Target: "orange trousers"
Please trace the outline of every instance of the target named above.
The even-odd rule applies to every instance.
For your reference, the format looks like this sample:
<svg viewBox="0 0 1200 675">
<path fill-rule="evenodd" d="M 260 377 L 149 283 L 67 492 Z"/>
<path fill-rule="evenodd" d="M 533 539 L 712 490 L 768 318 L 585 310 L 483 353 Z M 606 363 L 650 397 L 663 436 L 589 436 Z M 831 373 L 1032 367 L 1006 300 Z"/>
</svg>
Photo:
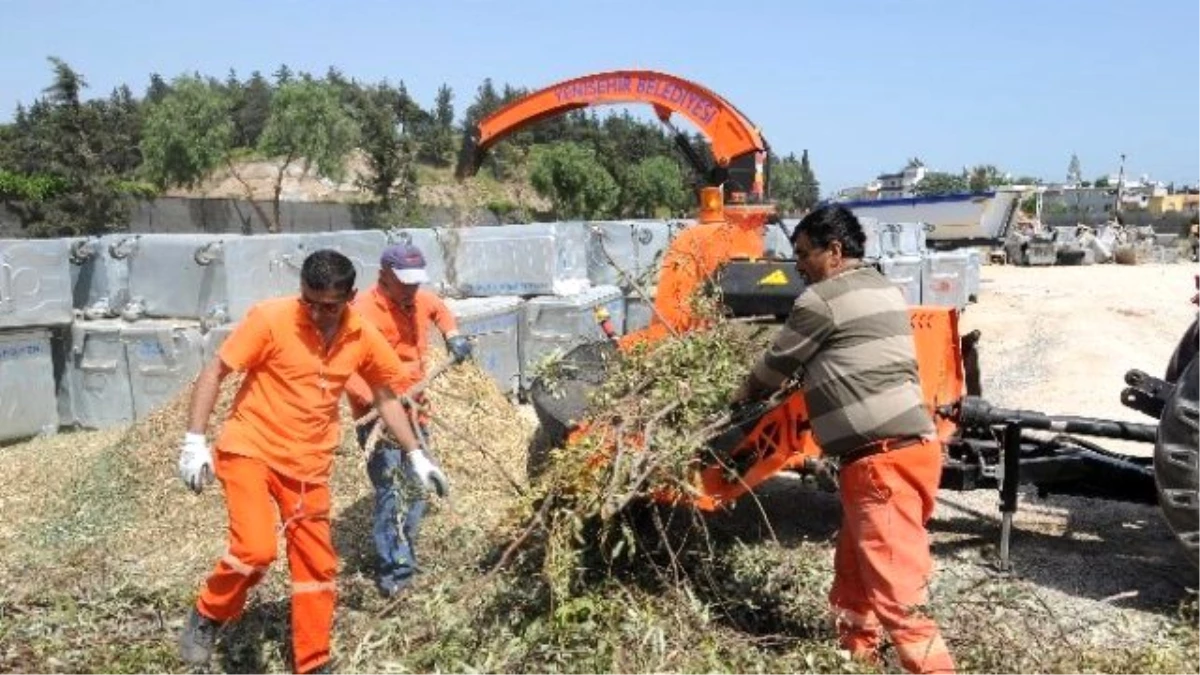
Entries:
<svg viewBox="0 0 1200 675">
<path fill-rule="evenodd" d="M 222 622 L 237 618 L 242 613 L 248 592 L 262 577 L 276 556 L 278 530 L 283 530 L 292 584 L 291 620 L 295 671 L 302 674 L 329 662 L 330 640 L 336 596 L 337 557 L 332 542 L 329 517 L 331 496 L 327 485 L 301 482 L 274 472 L 263 460 L 217 451 L 215 462 L 216 474 L 225 489 L 229 521 L 229 541 L 227 551 L 208 578 L 197 602 L 197 610 L 206 617 Z"/>
<path fill-rule="evenodd" d="M 841 645 L 858 658 L 877 663 L 882 629 L 890 636 L 905 671 L 919 673 L 954 673 L 954 662 L 934 620 L 919 611 L 925 601 L 932 565 L 926 524 L 932 513 L 942 467 L 942 445 L 931 439 L 915 445 L 866 457 L 843 467 L 840 476 L 840 495 L 844 519 L 838 536 L 834 563 L 835 577 L 829 598 L 835 614 Z"/>
</svg>

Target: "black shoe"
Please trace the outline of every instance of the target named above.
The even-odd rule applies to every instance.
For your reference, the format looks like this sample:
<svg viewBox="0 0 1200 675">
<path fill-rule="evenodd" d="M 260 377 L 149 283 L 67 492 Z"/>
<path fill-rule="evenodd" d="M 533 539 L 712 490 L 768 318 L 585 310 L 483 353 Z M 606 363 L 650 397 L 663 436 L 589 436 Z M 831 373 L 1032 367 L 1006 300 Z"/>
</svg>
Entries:
<svg viewBox="0 0 1200 675">
<path fill-rule="evenodd" d="M 206 665 L 210 660 L 215 642 L 216 636 L 220 628 L 221 624 L 200 614 L 194 606 L 189 615 L 180 639 L 180 653 L 183 660 L 190 665 Z"/>
</svg>

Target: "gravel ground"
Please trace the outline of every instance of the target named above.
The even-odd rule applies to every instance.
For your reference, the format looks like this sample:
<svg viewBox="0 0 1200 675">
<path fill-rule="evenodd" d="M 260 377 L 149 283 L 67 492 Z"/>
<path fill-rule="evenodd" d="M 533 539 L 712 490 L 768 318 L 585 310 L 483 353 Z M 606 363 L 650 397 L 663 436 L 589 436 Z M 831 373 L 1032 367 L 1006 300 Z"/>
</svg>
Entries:
<svg viewBox="0 0 1200 675">
<path fill-rule="evenodd" d="M 944 627 L 948 635 L 989 629 L 962 624 L 978 618 L 973 612 L 960 613 L 962 605 L 987 593 L 1012 594 L 1023 609 L 993 620 L 1016 622 L 1025 638 L 1013 640 L 1014 648 L 1136 647 L 1163 638 L 1163 630 L 1198 585 L 1196 568 L 1187 560 L 1155 506 L 1055 495 L 1040 499 L 1032 489 L 1023 489 L 1011 539 L 1011 572 L 998 572 L 999 496 L 994 490 L 942 491 L 930 530 L 938 570 L 933 594 L 959 606 Z M 1030 267 L 984 266 L 980 299 L 961 316 L 960 331 L 979 329 L 983 395 L 994 404 L 1055 414 L 1073 414 L 1141 422 L 1153 421 L 1119 403 L 1125 371 L 1136 367 L 1159 377 L 1192 317 L 1195 265 Z M 841 514 L 835 495 L 813 492 L 790 477 L 778 477 L 760 488 L 756 505 L 743 498 L 733 512 L 713 519 L 713 524 L 748 537 L 771 536 L 762 525 L 764 512 L 781 542 L 832 540 Z M 1153 454 L 1147 444 L 1099 441 L 1106 448 L 1130 454 Z"/>
<path fill-rule="evenodd" d="M 980 299 L 963 314 L 961 330 L 980 329 L 984 397 L 996 404 L 1060 414 L 1074 414 L 1141 422 L 1152 420 L 1120 404 L 1124 372 L 1134 367 L 1160 377 L 1182 334 L 1196 314 L 1189 301 L 1194 289 L 1194 264 L 1169 265 L 1025 268 L 985 265 Z M 1022 492 L 1012 540 L 1012 564 L 1016 576 L 1033 584 L 1064 627 L 1079 629 L 1079 638 L 1108 642 L 1137 641 L 1156 632 L 1166 617 L 1174 616 L 1180 603 L 1197 584 L 1197 570 L 1185 559 L 1156 507 L 1063 496 L 1040 498 L 1028 488 Z M 989 573 L 999 539 L 998 496 L 994 491 L 942 492 L 932 526 L 935 549 L 943 576 L 970 579 Z M 1152 455 L 1152 447 L 1146 444 L 1099 441 L 1106 448 L 1129 454 Z"/>
<path fill-rule="evenodd" d="M 1195 264 L 1049 267 L 983 266 L 980 296 L 962 315 L 959 331 L 981 330 L 980 361 L 984 397 L 997 406 L 1149 423 L 1153 421 L 1119 402 L 1125 372 L 1133 367 L 1161 377 L 1172 352 L 1197 311 L 1189 301 L 1195 290 Z M 1056 495 L 1039 498 L 1034 490 L 1023 487 L 1011 541 L 1011 570 L 1001 576 L 997 567 L 1000 526 L 997 491 L 942 492 L 930 529 L 939 571 L 934 585 L 953 592 L 1004 576 L 1034 594 L 1057 625 L 1041 628 L 1079 643 L 1131 644 L 1157 634 L 1198 585 L 1197 570 L 1184 556 L 1156 506 Z M 758 504 L 739 503 L 733 513 L 714 519 L 714 525 L 753 536 L 765 513 L 780 541 L 817 540 L 834 537 L 841 512 L 835 496 L 812 492 L 785 475 L 760 487 Z M 1127 454 L 1150 456 L 1154 449 L 1147 444 L 1101 440 L 1102 447 Z"/>
</svg>

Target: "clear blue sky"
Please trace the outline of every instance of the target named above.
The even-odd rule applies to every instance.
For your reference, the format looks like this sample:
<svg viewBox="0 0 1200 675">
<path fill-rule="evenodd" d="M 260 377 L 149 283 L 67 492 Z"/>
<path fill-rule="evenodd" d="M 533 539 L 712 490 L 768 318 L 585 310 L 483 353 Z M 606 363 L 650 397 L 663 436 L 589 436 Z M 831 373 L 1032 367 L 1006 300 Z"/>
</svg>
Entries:
<svg viewBox="0 0 1200 675">
<path fill-rule="evenodd" d="M 152 71 L 168 77 L 191 71 L 223 77 L 232 67 L 243 77 L 256 69 L 268 74 L 282 64 L 320 74 L 332 65 L 360 81 L 403 80 L 412 95 L 429 107 L 443 81 L 453 87 L 460 116 L 483 78 L 534 88 L 593 71 L 627 68 L 661 69 L 699 82 L 725 96 L 762 128 L 773 148 L 782 153 L 808 150 L 823 192 L 863 182 L 918 155 L 933 169 L 957 171 L 966 164 L 991 163 L 1014 173 L 1063 180 L 1072 151 L 1078 154 L 1086 180 L 1117 169 L 1120 153 L 1127 154 L 1127 173 L 1189 184 L 1200 182 L 1200 20 L 1197 0 L 1092 1 L 1063 0 L 856 2 L 850 0 L 745 2 L 628 0 L 463 0 L 370 2 L 349 0 L 210 0 L 199 2 L 0 0 L 0 119 L 10 119 L 17 102 L 31 102 L 50 81 L 49 55 L 60 56 L 85 76 L 94 97 L 126 82 L 141 96 Z"/>
</svg>

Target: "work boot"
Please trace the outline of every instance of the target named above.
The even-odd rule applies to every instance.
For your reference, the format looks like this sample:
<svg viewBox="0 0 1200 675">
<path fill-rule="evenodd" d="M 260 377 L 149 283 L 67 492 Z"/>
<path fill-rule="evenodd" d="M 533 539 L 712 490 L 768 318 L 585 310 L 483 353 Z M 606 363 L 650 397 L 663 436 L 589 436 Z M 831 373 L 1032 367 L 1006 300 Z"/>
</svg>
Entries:
<svg viewBox="0 0 1200 675">
<path fill-rule="evenodd" d="M 180 639 L 180 651 L 182 659 L 190 665 L 206 665 L 210 660 L 218 631 L 222 624 L 201 614 L 194 606 L 189 615 Z"/>
<path fill-rule="evenodd" d="M 376 580 L 376 587 L 381 596 L 386 599 L 394 599 L 398 597 L 408 588 L 411 578 L 407 577 L 399 580 L 380 578 Z"/>
</svg>

